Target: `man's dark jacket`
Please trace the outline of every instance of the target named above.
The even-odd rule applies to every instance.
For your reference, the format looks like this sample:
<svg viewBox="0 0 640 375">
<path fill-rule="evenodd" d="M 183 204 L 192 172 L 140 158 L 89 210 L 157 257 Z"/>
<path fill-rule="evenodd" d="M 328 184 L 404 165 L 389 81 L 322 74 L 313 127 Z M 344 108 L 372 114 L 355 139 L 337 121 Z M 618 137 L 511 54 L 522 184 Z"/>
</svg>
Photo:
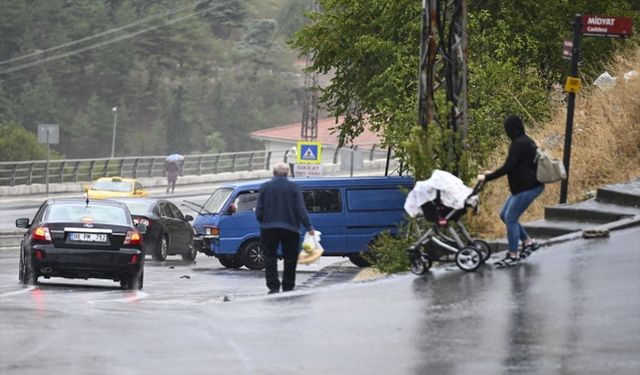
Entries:
<svg viewBox="0 0 640 375">
<path fill-rule="evenodd" d="M 276 228 L 299 232 L 301 223 L 309 231 L 312 227 L 305 207 L 301 190 L 298 185 L 288 180 L 288 178 L 283 176 L 275 176 L 271 180 L 266 182 L 261 185 L 256 209 L 256 216 L 261 229 L 271 229 Z"/>
</svg>

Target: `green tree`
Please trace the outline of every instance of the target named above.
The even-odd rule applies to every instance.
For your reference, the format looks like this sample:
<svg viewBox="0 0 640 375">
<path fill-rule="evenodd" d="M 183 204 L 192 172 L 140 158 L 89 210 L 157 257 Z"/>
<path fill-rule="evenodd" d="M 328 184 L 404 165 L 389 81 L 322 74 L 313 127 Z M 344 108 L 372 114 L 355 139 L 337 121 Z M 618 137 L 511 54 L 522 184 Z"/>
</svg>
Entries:
<svg viewBox="0 0 640 375">
<path fill-rule="evenodd" d="M 233 31 L 241 28 L 248 14 L 247 2 L 242 0 L 231 0 L 220 4 L 216 4 L 217 2 L 213 0 L 199 4 L 196 8 L 197 11 L 202 11 L 206 9 L 212 9 L 201 16 L 209 25 L 213 34 L 220 38 L 227 39 L 231 37 Z"/>
<path fill-rule="evenodd" d="M 17 123 L 10 122 L 8 123 L 0 123 L 0 161 L 12 161 L 35 160 L 41 160 L 46 159 L 47 153 L 47 146 L 43 144 L 38 144 L 37 137 L 34 133 L 29 132 Z"/>
<path fill-rule="evenodd" d="M 433 167 L 447 168 L 443 139 L 450 136 L 430 127 L 431 134 L 416 135 L 412 129 L 415 123 L 417 87 L 418 46 L 421 4 L 415 1 L 359 0 L 321 0 L 322 13 L 310 13 L 311 23 L 294 34 L 290 45 L 315 58 L 309 71 L 334 74 L 331 83 L 323 89 L 321 100 L 333 116 L 345 116 L 345 121 L 339 130 L 340 139 L 347 142 L 361 132 L 366 120 L 376 130 L 381 130 L 386 144 L 395 147 L 401 158 L 411 161 L 408 167 L 426 172 Z M 564 35 L 570 34 L 573 14 L 578 9 L 588 12 L 610 12 L 617 15 L 629 14 L 629 3 L 623 0 L 606 0 L 597 4 L 584 0 L 573 2 L 548 1 L 543 4 L 532 0 L 509 2 L 497 1 L 471 2 L 469 18 L 469 110 L 470 118 L 468 144 L 472 164 L 482 164 L 485 152 L 494 147 L 504 114 L 515 113 L 540 121 L 548 115 L 549 107 L 545 90 L 561 76 L 566 64 L 560 58 L 560 46 Z M 424 151 L 425 146 L 433 156 L 433 160 L 426 160 L 423 156 L 407 154 L 419 150 Z M 611 41 L 602 41 L 604 47 L 585 56 L 612 50 Z M 426 169 L 411 163 L 418 160 L 429 165 Z M 411 143 L 418 139 L 426 144 L 416 148 Z"/>
</svg>

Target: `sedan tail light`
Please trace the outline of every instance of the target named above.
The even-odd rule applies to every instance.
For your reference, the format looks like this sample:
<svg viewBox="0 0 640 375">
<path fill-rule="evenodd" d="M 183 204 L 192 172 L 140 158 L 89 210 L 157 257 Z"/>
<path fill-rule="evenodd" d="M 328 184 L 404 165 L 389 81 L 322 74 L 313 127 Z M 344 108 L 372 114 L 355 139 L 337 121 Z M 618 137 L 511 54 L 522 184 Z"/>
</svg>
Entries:
<svg viewBox="0 0 640 375">
<path fill-rule="evenodd" d="M 52 240 L 50 232 L 48 227 L 44 226 L 36 227 L 33 233 L 33 237 L 35 240 L 52 242 Z"/>
<path fill-rule="evenodd" d="M 150 225 L 151 227 L 152 221 L 145 217 L 134 217 L 133 220 L 134 224 L 143 224 L 147 226 L 149 229 Z"/>
<path fill-rule="evenodd" d="M 142 238 L 139 232 L 137 231 L 128 231 L 124 241 L 124 245 L 140 245 L 142 242 Z"/>
</svg>

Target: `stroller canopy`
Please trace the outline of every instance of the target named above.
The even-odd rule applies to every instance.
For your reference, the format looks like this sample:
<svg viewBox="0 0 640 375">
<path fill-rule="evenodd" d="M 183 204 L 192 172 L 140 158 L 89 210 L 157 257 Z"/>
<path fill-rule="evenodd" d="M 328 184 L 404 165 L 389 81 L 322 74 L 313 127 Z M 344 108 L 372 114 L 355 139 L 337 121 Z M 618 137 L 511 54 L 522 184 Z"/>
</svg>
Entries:
<svg viewBox="0 0 640 375">
<path fill-rule="evenodd" d="M 460 209 L 464 208 L 466 200 L 473 190 L 465 185 L 459 178 L 448 172 L 440 170 L 434 170 L 431 176 L 428 180 L 418 181 L 413 189 L 409 193 L 405 202 L 404 209 L 412 218 L 422 213 L 421 206 L 425 203 L 436 199 L 438 191 L 440 192 L 440 201 L 446 206 L 455 209 Z"/>
</svg>

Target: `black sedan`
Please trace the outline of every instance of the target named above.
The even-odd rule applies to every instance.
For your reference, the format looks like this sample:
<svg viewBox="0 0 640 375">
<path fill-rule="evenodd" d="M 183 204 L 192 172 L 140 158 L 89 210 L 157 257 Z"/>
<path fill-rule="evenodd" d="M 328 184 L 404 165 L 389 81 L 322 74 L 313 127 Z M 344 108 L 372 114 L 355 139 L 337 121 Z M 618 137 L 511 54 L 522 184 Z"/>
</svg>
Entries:
<svg viewBox="0 0 640 375">
<path fill-rule="evenodd" d="M 142 223 L 148 228 L 143 237 L 143 243 L 145 254 L 150 254 L 155 261 L 164 261 L 168 255 L 181 255 L 184 262 L 193 262 L 197 254 L 197 247 L 193 244 L 194 230 L 189 222 L 193 220 L 192 215 L 184 215 L 178 207 L 171 202 L 166 200 L 149 198 L 120 198 L 116 200 L 127 204 L 135 223 Z"/>
<path fill-rule="evenodd" d="M 37 284 L 39 277 L 50 278 L 50 277 L 111 279 L 119 282 L 123 289 L 141 289 L 143 285 L 144 257 L 142 250 L 142 234 L 147 229 L 142 225 L 136 227 L 127 208 L 123 203 L 105 200 L 88 202 L 83 199 L 48 199 L 41 205 L 32 222 L 27 218 L 16 219 L 16 227 L 28 229 L 21 244 L 19 275 L 20 283 L 32 285 Z"/>
</svg>

